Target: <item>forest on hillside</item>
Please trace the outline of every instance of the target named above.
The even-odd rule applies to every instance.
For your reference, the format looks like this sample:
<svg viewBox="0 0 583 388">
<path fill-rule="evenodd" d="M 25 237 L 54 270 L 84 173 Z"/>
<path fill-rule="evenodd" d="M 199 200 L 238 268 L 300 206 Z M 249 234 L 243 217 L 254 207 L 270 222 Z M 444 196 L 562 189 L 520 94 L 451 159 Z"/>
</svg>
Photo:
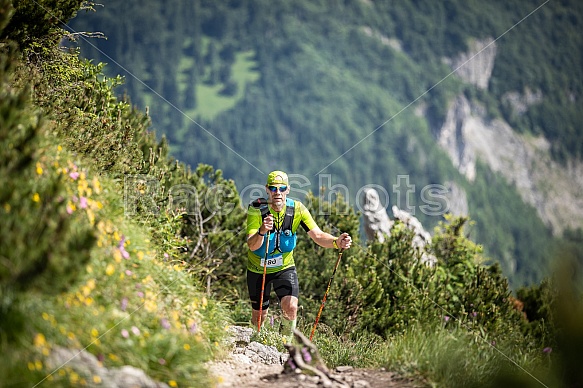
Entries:
<svg viewBox="0 0 583 388">
<path fill-rule="evenodd" d="M 431 230 L 442 217 L 421 212 L 423 188 L 455 182 L 467 191 L 470 215 L 476 222 L 472 232 L 494 260 L 499 261 L 515 285 L 541 280 L 554 246 L 564 243 L 553 238 L 532 207 L 524 204 L 512 186 L 483 167 L 475 183 L 467 183 L 436 144 L 432 133 L 442 122 L 450 100 L 461 93 L 486 106 L 491 117 L 503 117 L 518 131 L 543 134 L 551 141 L 554 157 L 562 161 L 580 157 L 583 144 L 581 93 L 583 89 L 580 27 L 583 9 L 577 1 L 546 2 L 524 1 L 518 3 L 449 1 L 443 4 L 429 1 L 300 1 L 277 3 L 261 0 L 205 1 L 153 1 L 104 2 L 92 12 L 81 12 L 68 24 L 73 32 L 103 32 L 105 39 L 79 39 L 83 56 L 109 64 L 103 69 L 108 75 L 120 74 L 126 78 L 118 93 L 127 93 L 133 104 L 148 109 L 157 130 L 168 138 L 172 154 L 192 167 L 205 162 L 223 171 L 226 177 L 234 180 L 244 199 L 270 169 L 280 168 L 302 177 L 312 191 L 325 186 L 331 196 L 337 184 L 347 188 L 349 203 L 358 207 L 360 188 L 375 184 L 387 191 L 388 210 L 393 204 L 411 211 Z M 472 39 L 497 38 L 498 55 L 488 91 L 480 90 L 453 77 L 442 59 L 466 50 Z M 515 115 L 503 97 L 509 90 L 524 93 L 526 89 L 542 91 L 545 99 L 521 115 Z M 405 175 L 410 187 L 399 185 Z"/>
</svg>

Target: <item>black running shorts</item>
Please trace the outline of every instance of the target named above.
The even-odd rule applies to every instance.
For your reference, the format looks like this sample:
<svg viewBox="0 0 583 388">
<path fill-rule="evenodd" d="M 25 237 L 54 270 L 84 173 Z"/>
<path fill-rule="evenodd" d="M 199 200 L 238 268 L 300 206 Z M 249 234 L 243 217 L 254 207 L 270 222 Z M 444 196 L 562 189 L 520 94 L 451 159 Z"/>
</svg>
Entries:
<svg viewBox="0 0 583 388">
<path fill-rule="evenodd" d="M 263 311 L 269 307 L 269 298 L 272 286 L 277 296 L 280 300 L 285 296 L 294 296 L 297 298 L 299 295 L 299 286 L 297 274 L 295 267 L 291 267 L 282 271 L 270 274 L 266 274 L 265 283 L 265 291 L 263 301 Z M 253 310 L 260 310 L 260 303 L 261 293 L 263 274 L 250 271 L 247 271 L 247 283 Z"/>
</svg>

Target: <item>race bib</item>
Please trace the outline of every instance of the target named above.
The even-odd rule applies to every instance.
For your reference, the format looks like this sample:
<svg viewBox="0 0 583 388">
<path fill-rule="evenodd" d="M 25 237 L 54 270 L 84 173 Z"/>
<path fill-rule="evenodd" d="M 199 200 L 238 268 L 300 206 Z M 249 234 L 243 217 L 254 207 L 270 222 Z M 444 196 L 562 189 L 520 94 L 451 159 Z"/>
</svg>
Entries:
<svg viewBox="0 0 583 388">
<path fill-rule="evenodd" d="M 278 254 L 267 258 L 267 267 L 270 268 L 275 267 L 279 267 L 283 266 L 283 258 L 282 254 Z M 265 259 L 263 257 L 261 260 L 261 265 L 263 268 Z"/>
</svg>

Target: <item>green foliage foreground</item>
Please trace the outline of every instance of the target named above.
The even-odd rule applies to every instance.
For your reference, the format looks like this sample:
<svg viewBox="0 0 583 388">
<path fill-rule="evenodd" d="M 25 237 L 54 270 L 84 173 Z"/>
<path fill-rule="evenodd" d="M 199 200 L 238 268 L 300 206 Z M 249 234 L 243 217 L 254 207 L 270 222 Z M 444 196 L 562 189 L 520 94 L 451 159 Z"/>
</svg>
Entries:
<svg viewBox="0 0 583 388">
<path fill-rule="evenodd" d="M 73 368 L 71 363 L 56 365 L 52 356 L 61 348 L 91 352 L 103 367 L 135 366 L 170 386 L 211 386 L 203 362 L 222 355 L 225 329 L 233 320 L 247 325 L 250 319 L 244 276 L 244 211 L 233 183 L 209 166 L 199 166 L 194 172 L 168 156 L 168 146 L 148 131 L 149 117 L 114 96 L 113 89 L 118 82 L 101 75 L 101 66 L 81 61 L 76 52 L 64 51 L 56 46 L 63 33 L 55 26 L 28 34 L 14 23 L 34 23 L 40 20 L 21 16 L 32 3 L 23 1 L 15 11 L 10 1 L 0 0 L 0 29 L 12 23 L 0 36 L 0 194 L 0 380 L 4 386 L 103 386 L 102 377 Z M 449 219 L 438 227 L 427 253 L 437 258 L 434 266 L 423 263 L 423 252 L 412 248 L 413 234 L 404 224 L 396 223 L 387 242 L 364 245 L 356 239 L 354 248 L 346 252 L 331 289 L 315 341 L 329 365 L 349 364 L 359 367 L 383 367 L 429 384 L 453 386 L 517 385 L 575 386 L 583 381 L 579 367 L 583 336 L 583 310 L 575 263 L 564 276 L 518 292 L 515 299 L 498 267 L 482 265 L 481 248 L 466 237 L 467 219 Z M 302 235 L 297 250 L 299 276 L 302 289 L 300 328 L 309 333 L 338 252 L 318 248 Z M 358 215 L 339 197 L 332 204 L 310 194 L 306 202 L 322 228 L 336 234 L 340 229 L 358 237 Z M 69 17 L 71 1 L 54 3 Z M 280 341 L 268 328 L 262 342 Z"/>
</svg>

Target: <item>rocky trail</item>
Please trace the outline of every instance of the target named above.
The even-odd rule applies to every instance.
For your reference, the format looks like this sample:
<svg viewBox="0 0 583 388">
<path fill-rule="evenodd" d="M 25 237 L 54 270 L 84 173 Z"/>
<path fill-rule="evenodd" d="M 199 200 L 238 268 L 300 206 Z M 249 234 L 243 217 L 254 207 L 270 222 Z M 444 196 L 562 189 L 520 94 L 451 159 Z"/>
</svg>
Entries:
<svg viewBox="0 0 583 388">
<path fill-rule="evenodd" d="M 277 388 L 308 387 L 356 388 L 375 387 L 406 388 L 420 387 L 420 384 L 408 379 L 402 378 L 392 372 L 382 369 L 359 369 L 348 366 L 340 366 L 330 371 L 320 360 L 316 348 L 300 333 L 296 331 L 297 345 L 289 346 L 286 353 L 279 352 L 277 348 L 250 341 L 254 329 L 237 326 L 230 327 L 232 346 L 232 351 L 224 360 L 211 362 L 207 365 L 214 378 L 216 388 L 239 387 Z M 289 363 L 290 358 L 296 362 Z"/>
</svg>

